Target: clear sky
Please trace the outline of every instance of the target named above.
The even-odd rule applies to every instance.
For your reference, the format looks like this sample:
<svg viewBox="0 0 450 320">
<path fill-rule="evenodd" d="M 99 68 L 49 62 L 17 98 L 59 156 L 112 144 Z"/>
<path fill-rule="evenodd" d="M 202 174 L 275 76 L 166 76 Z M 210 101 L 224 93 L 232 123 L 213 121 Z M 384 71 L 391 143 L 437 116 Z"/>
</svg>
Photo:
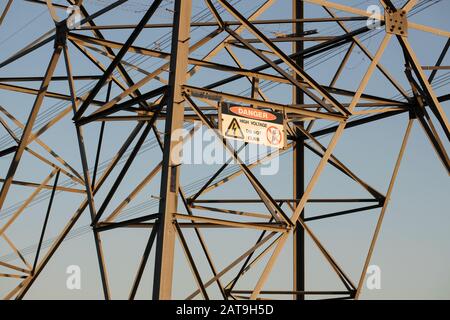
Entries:
<svg viewBox="0 0 450 320">
<path fill-rule="evenodd" d="M 363 299 L 450 299 L 450 183 L 447 174 L 418 122 L 415 122 L 371 263 L 381 268 L 381 290 L 363 290 Z M 102 293 L 92 234 L 89 230 L 90 217 L 87 210 L 29 292 L 26 298 L 43 299 L 102 299 Z M 384 194 L 387 188 L 408 119 L 402 115 L 346 131 L 334 154 L 364 180 Z M 355 283 L 358 279 L 379 212 L 376 210 L 309 223 L 310 227 Z M 118 229 L 102 233 L 113 299 L 126 299 L 150 230 Z M 47 7 L 16 0 L 0 29 L 0 62 L 53 27 Z M 258 235 L 255 231 L 232 229 L 207 229 L 204 233 L 217 268 L 221 269 L 250 247 Z M 43 192 L 39 199 L 12 225 L 7 234 L 32 263 L 48 201 L 49 192 Z M 111 208 L 118 204 L 162 158 L 153 134 L 150 134 L 113 200 Z M 81 168 L 74 126 L 70 114 L 41 136 L 43 140 L 80 172 Z M 342 285 L 313 243 L 307 239 L 307 290 L 343 290 Z M 312 194 L 312 198 L 343 198 L 368 197 L 363 189 L 331 167 L 327 167 Z M 54 44 L 49 44 L 30 55 L 0 70 L 0 77 L 44 75 Z M 81 195 L 57 193 L 45 238 L 50 240 L 58 234 L 83 199 Z M 277 198 L 292 197 L 292 152 L 280 156 L 280 170 L 276 175 L 262 176 L 255 170 L 265 187 Z M 409 40 L 423 66 L 434 64 L 447 39 L 410 29 Z M 413 16 L 411 21 L 450 31 L 450 0 L 430 0 L 420 6 L 429 7 Z M 158 212 L 159 175 L 120 215 L 120 220 Z M 148 7 L 147 1 L 132 0 L 95 21 L 98 25 L 137 23 Z M 327 84 L 345 53 L 346 45 L 318 61 L 314 58 L 306 61 L 306 69 L 320 83 Z M 197 288 L 182 251 L 177 243 L 174 279 L 174 298 L 184 298 Z M 292 281 L 292 246 L 289 240 L 266 285 L 266 289 L 287 289 Z M 370 62 L 361 51 L 356 48 L 336 86 L 355 90 Z M 105 162 L 113 156 L 133 127 L 133 123 L 112 123 L 106 125 L 101 162 Z M 0 105 L 22 122 L 26 121 L 33 102 L 33 96 L 0 90 Z M 182 169 L 181 183 L 187 194 L 193 193 L 219 166 L 215 165 L 184 165 Z M 257 198 L 245 177 L 240 177 L 209 193 L 205 198 Z M 404 71 L 403 55 L 395 38 L 380 61 L 409 90 Z M 38 183 L 50 173 L 48 167 L 28 156 L 23 158 L 16 176 L 16 180 L 28 180 Z M 134 44 L 169 52 L 170 48 L 170 32 L 152 29 L 143 31 Z M 0 215 L 0 227 L 33 189 L 13 185 Z M 367 87 L 366 93 L 399 99 L 398 93 L 377 71 Z M 69 48 L 75 75 L 100 74 L 98 70 L 70 44 Z M 69 104 L 46 98 L 36 123 L 35 131 Z M 291 18 L 291 0 L 278 0 L 260 19 Z M 94 163 L 99 127 L 97 123 L 84 126 L 89 164 Z M 185 235 L 198 261 L 205 282 L 211 274 L 193 232 L 186 231 Z M 66 285 L 68 265 L 79 265 L 82 272 L 82 290 L 67 290 Z M 306 217 L 355 207 L 351 205 L 307 204 Z M 153 252 L 136 297 L 144 299 L 151 297 Z M 269 87 L 265 92 L 272 101 L 291 103 L 291 89 L 286 86 Z M 162 64 L 159 60 L 153 60 L 134 54 L 126 54 L 125 59 L 149 71 Z M 227 74 L 203 70 L 189 81 L 194 85 L 206 84 L 222 78 Z M 438 96 L 449 93 L 450 70 L 437 73 L 435 90 Z M 317 29 L 320 36 L 335 35 L 341 32 L 335 23 L 321 25 L 307 23 L 306 30 Z M 150 22 L 172 22 L 171 1 L 167 0 Z M 238 289 L 251 289 L 261 271 L 262 262 L 239 283 Z M 231 1 L 246 16 L 264 1 Z M 291 33 L 289 25 L 262 25 L 261 30 L 272 37 L 277 33 Z M 219 89 L 239 94 L 249 95 L 248 83 L 241 81 Z M 19 265 L 4 241 L 0 239 L 0 260 Z M 385 32 L 375 32 L 373 37 L 365 39 L 364 44 L 374 54 Z M 122 42 L 127 39 L 130 30 L 104 31 L 105 38 Z M 84 0 L 88 12 L 95 12 L 113 1 L 109 0 Z M 379 1 L 335 0 L 364 10 Z M 0 279 L 0 297 L 19 283 L 16 279 Z M 318 161 L 316 156 L 309 153 L 306 158 L 306 176 L 310 177 Z M 315 5 L 306 5 L 306 17 L 325 16 L 325 12 Z M 0 128 L 0 150 L 13 146 L 13 140 Z M 242 63 L 248 68 L 262 64 L 256 57 L 242 55 Z M 224 38 L 220 37 L 191 56 L 198 59 Z M 239 205 L 226 208 L 262 212 L 264 208 L 258 205 Z M 52 83 L 49 90 L 69 94 L 66 83 Z M 1 178 L 6 175 L 11 156 L 0 158 Z M 196 18 L 205 7 L 203 1 L 193 0 L 193 13 Z M 211 31 L 212 27 L 193 31 L 192 43 Z M 79 95 L 96 82 L 79 81 L 76 88 Z M 231 64 L 226 54 L 222 52 L 213 61 Z M 64 66 L 61 58 L 55 74 L 65 75 Z M 104 189 L 96 197 L 98 209 L 106 193 Z M 159 85 L 153 82 L 143 87 L 143 93 Z M 211 285 L 211 297 L 220 297 L 217 288 Z M 38 88 L 38 82 L 13 84 Z M 108 182 L 110 186 L 120 170 L 115 170 Z M 139 79 L 144 76 L 131 69 L 130 74 Z M 352 21 L 348 26 L 355 29 L 362 25 Z M 71 185 L 67 177 L 61 176 L 61 183 Z M 450 57 L 446 57 L 441 65 L 450 65 Z M 442 104 L 448 116 L 449 102 Z M 328 143 L 330 135 L 320 140 L 324 144 Z M 107 66 L 107 58 L 96 55 Z M 115 87 L 111 95 L 116 96 L 120 91 Z M 96 98 L 104 99 L 105 89 Z M 287 44 L 276 43 L 288 51 Z M 211 20 L 212 16 L 205 16 L 202 21 Z M 31 147 L 41 150 L 34 142 Z M 234 165 L 227 172 L 238 169 Z M 232 278 L 226 276 L 224 284 Z M 43 256 L 47 249 L 44 242 Z M 405 1 L 393 1 L 398 5 Z M 448 141 L 443 142 L 449 150 Z"/>
</svg>

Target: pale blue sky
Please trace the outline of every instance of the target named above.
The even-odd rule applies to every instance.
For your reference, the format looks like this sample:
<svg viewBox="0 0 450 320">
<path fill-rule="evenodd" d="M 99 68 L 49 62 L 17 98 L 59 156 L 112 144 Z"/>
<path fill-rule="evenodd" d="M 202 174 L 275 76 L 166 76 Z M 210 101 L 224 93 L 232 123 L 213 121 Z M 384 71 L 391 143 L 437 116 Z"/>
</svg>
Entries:
<svg viewBox="0 0 450 320">
<path fill-rule="evenodd" d="M 371 299 L 450 299 L 450 185 L 447 173 L 439 161 L 419 124 L 415 122 L 371 264 L 380 266 L 382 273 L 381 290 L 363 290 L 362 298 Z M 92 234 L 88 228 L 90 218 L 87 210 L 75 227 L 76 232 L 60 248 L 27 295 L 28 298 L 84 299 L 101 299 L 102 293 Z M 382 193 L 386 192 L 407 122 L 407 116 L 402 115 L 347 131 L 336 148 L 335 155 L 362 178 Z M 311 228 L 348 274 L 354 282 L 358 280 L 379 210 L 309 223 Z M 136 269 L 148 236 L 149 230 L 125 229 L 102 233 L 113 298 L 127 298 Z M 17 0 L 0 29 L 0 62 L 53 27 L 46 7 Z M 243 252 L 256 240 L 258 232 L 232 229 L 213 230 L 204 231 L 217 267 L 221 269 Z M 37 243 L 48 199 L 28 208 L 7 233 L 19 248 L 28 248 L 26 258 L 32 262 L 35 254 L 31 247 Z M 70 115 L 43 135 L 42 139 L 75 168 L 82 171 L 73 125 Z M 308 238 L 307 249 L 307 290 L 342 290 L 343 286 Z M 363 190 L 331 167 L 327 167 L 313 192 L 312 198 L 366 197 Z M 140 154 L 113 200 L 112 205 L 119 203 L 140 180 L 160 159 L 159 148 L 151 134 L 145 144 L 145 151 Z M 0 70 L 0 77 L 33 75 L 42 76 L 49 61 L 52 43 L 29 56 Z M 81 196 L 60 193 L 55 199 L 46 238 L 54 238 L 82 200 Z M 409 39 L 423 65 L 433 65 L 447 39 L 416 31 L 410 31 Z M 290 197 L 292 182 L 291 152 L 280 157 L 281 172 L 274 176 L 260 176 L 262 183 L 276 197 Z M 159 195 L 159 175 L 123 214 L 121 218 L 154 213 L 158 210 L 157 201 L 149 197 Z M 412 21 L 449 30 L 450 1 L 443 0 L 413 17 Z M 291 284 L 291 242 L 289 240 L 265 288 L 270 289 L 285 289 Z M 184 298 L 197 288 L 181 250 L 177 246 L 174 298 Z M 357 49 L 336 86 L 355 90 L 368 66 L 368 59 Z M 145 1 L 131 1 L 122 8 L 116 9 L 106 18 L 99 18 L 96 24 L 133 23 L 139 20 L 147 6 Z M 0 104 L 21 121 L 25 121 L 34 99 L 30 96 L 0 90 Z M 112 157 L 134 124 L 113 123 L 107 125 L 102 157 L 103 161 Z M 247 180 L 242 176 L 206 196 L 212 198 L 257 198 Z M 403 56 L 395 38 L 381 61 L 408 90 L 404 73 Z M 338 51 L 336 56 L 319 64 L 306 61 L 309 73 L 321 83 L 328 83 L 343 54 Z M 27 156 L 21 163 L 16 178 L 40 182 L 49 172 L 48 167 Z M 189 195 L 189 186 L 213 173 L 217 166 L 190 165 L 182 168 L 182 184 Z M 167 35 L 156 42 L 166 31 L 145 30 L 134 44 L 142 46 L 159 46 L 168 52 Z M 22 200 L 33 190 L 13 185 L 0 216 L 0 226 L 17 202 Z M 368 93 L 394 97 L 398 93 L 376 72 L 367 89 Z M 82 272 L 82 289 L 70 291 L 65 286 L 67 265 L 80 265 Z M 290 0 L 278 0 L 271 10 L 262 15 L 262 19 L 287 18 L 291 17 Z M 70 46 L 75 75 L 100 73 Z M 89 161 L 93 165 L 99 124 L 85 126 L 85 132 Z M 205 282 L 210 274 L 193 233 L 186 231 L 185 235 L 192 246 Z M 137 298 L 149 298 L 151 293 L 153 258 L 152 252 Z M 68 104 L 45 98 L 36 127 L 43 124 L 44 115 L 60 110 Z M 291 90 L 279 85 L 266 93 L 274 101 L 290 103 Z M 305 208 L 307 217 L 351 206 L 310 205 Z M 192 78 L 191 83 L 195 85 L 223 78 L 224 74 L 205 71 Z M 441 71 L 435 81 L 444 85 L 436 90 L 438 95 L 449 93 L 449 71 Z M 334 35 L 339 30 L 335 24 L 320 25 L 306 25 L 307 30 L 317 28 L 321 35 Z M 239 284 L 238 289 L 251 289 L 261 268 L 261 264 Z M 159 63 L 129 54 L 124 58 L 135 62 L 148 71 Z M 124 42 L 130 31 L 104 31 L 106 38 Z M 112 1 L 84 0 L 89 12 L 95 12 Z M 0 279 L 0 297 L 17 284 L 17 280 Z M 249 87 L 244 80 L 220 89 L 238 93 Z M 4 242 L 0 241 L 0 258 L 20 265 L 20 260 L 10 260 L 10 252 Z M 172 12 L 161 9 L 152 22 L 170 22 Z M 363 43 L 374 53 L 381 39 L 382 32 Z M 263 1 L 241 1 L 238 8 L 247 13 Z M 306 174 L 309 178 L 317 162 L 317 157 L 308 153 Z M 364 9 L 377 1 L 336 1 Z M 262 31 L 290 33 L 288 26 L 261 26 Z M 325 15 L 317 6 L 307 5 L 306 16 Z M 1 149 L 11 146 L 12 142 L 1 128 L 0 139 Z M 261 64 L 256 58 L 248 56 L 241 61 L 249 68 Z M 11 156 L 0 158 L 1 173 L 5 176 Z M 51 84 L 50 90 L 68 94 L 65 84 Z M 260 205 L 239 205 L 238 209 L 253 211 L 264 210 Z M 194 14 L 203 9 L 203 1 L 194 0 Z M 193 42 L 213 29 L 195 31 Z M 229 59 L 223 52 L 213 61 L 229 63 Z M 65 74 L 62 58 L 55 75 Z M 100 191 L 96 197 L 98 208 L 106 191 Z M 218 288 L 211 286 L 210 296 L 218 297 Z M 192 56 L 198 58 L 216 42 Z M 78 92 L 89 82 L 78 82 Z M 144 86 L 143 92 L 157 86 L 153 84 Z M 442 104 L 448 115 L 449 102 Z M 117 169 L 108 181 L 112 182 L 117 175 Z M 450 60 L 447 56 L 442 65 L 449 65 Z M 37 83 L 17 84 L 38 87 Z M 104 89 L 97 98 L 104 99 Z M 131 71 L 137 79 L 143 77 Z M 319 140 L 325 144 L 329 137 Z M 170 8 L 170 0 L 164 4 Z M 68 179 L 61 175 L 62 182 Z"/>
</svg>

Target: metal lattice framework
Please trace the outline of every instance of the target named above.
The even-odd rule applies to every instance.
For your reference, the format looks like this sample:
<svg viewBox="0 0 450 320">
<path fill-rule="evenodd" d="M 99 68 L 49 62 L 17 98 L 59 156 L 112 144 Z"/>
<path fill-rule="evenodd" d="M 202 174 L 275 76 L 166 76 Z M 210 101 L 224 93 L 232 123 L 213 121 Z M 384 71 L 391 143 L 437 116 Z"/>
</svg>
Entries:
<svg viewBox="0 0 450 320">
<path fill-rule="evenodd" d="M 49 262 L 82 215 L 89 215 L 105 298 L 111 298 L 107 264 L 102 247 L 101 234 L 121 228 L 143 228 L 150 233 L 128 297 L 134 299 L 152 250 L 154 251 L 153 299 L 170 299 L 173 295 L 174 248 L 178 238 L 198 287 L 187 298 L 211 298 L 208 289 L 216 285 L 223 299 L 253 299 L 278 295 L 300 299 L 318 295 L 357 299 L 360 294 L 413 124 L 419 122 L 448 174 L 450 163 L 445 145 L 450 138 L 450 126 L 442 105 L 450 99 L 450 94 L 437 96 L 433 84 L 437 73 L 450 67 L 441 65 L 450 46 L 450 32 L 415 23 L 410 14 L 420 2 L 380 0 L 382 15 L 374 15 L 380 26 L 375 30 L 369 21 L 374 18 L 371 13 L 336 2 L 321 0 L 293 1 L 292 12 L 286 12 L 283 19 L 264 20 L 259 18 L 275 4 L 276 0 L 264 0 L 254 12 L 244 14 L 231 0 L 173 0 L 173 23 L 152 23 L 152 17 L 168 4 L 162 0 L 148 1 L 149 5 L 138 24 L 96 25 L 95 21 L 104 18 L 125 4 L 127 0 L 112 1 L 96 12 L 88 12 L 82 1 L 69 0 L 53 5 L 51 0 L 26 0 L 29 6 L 47 6 L 55 25 L 53 29 L 0 64 L 0 90 L 35 96 L 26 123 L 17 119 L 5 104 L 0 106 L 0 122 L 15 143 L 0 152 L 9 165 L 1 173 L 0 209 L 3 213 L 7 199 L 17 197 L 11 186 L 33 190 L 0 226 L 0 234 L 17 257 L 16 263 L 0 261 L 0 278 L 17 278 L 18 284 L 4 298 L 22 299 Z M 174 132 L 195 121 L 201 121 L 205 128 L 218 128 L 218 106 L 220 101 L 282 112 L 286 117 L 288 140 L 286 148 L 271 152 L 250 164 L 240 160 L 240 153 L 246 145 L 237 150 L 215 130 L 217 136 L 239 169 L 223 175 L 230 163 L 226 163 L 204 183 L 185 191 L 178 177 L 186 166 L 172 156 L 183 140 L 173 138 Z M 387 190 L 383 193 L 370 186 L 333 154 L 345 130 L 402 114 L 409 116 L 406 129 Z M 359 279 L 351 279 L 315 234 L 307 222 L 360 212 L 376 210 L 379 215 Z M 29 206 L 46 190 L 50 192 L 45 218 L 33 263 L 29 263 L 15 243 L 20 234 L 8 234 L 9 229 L 21 217 L 34 209 Z M 236 258 L 223 268 L 218 269 L 203 232 L 205 228 L 243 230 L 256 230 L 261 233 L 254 243 L 235 248 Z M 347 289 L 340 291 L 308 291 L 305 287 L 305 237 L 310 238 Z M 280 199 L 275 197 L 252 170 L 263 162 L 286 152 L 293 153 L 293 192 Z M 332 166 L 364 189 L 369 196 L 363 199 L 313 199 L 311 194 L 326 166 Z M 77 171 L 68 159 L 62 159 L 40 136 L 63 121 L 70 122 L 75 129 L 82 172 Z M 46 253 L 40 254 L 55 194 L 73 194 L 84 197 L 75 212 L 52 241 Z M 113 201 L 137 155 L 152 134 L 163 152 L 151 154 L 160 161 L 154 168 L 140 168 L 141 178 L 118 205 Z M 294 239 L 293 286 L 273 291 L 263 290 L 273 268 L 289 239 Z M 159 211 L 121 220 L 121 214 L 149 183 L 160 178 Z M 29 76 L 7 77 L 2 70 L 39 50 L 52 51 L 46 72 L 42 77 Z M 430 55 L 437 62 L 431 66 L 422 65 L 408 40 L 411 29 L 440 37 L 444 48 L 430 48 Z M 115 143 L 121 146 L 103 169 L 99 169 L 105 127 L 117 127 L 124 123 L 135 123 L 127 138 Z M 328 83 L 319 82 L 315 74 L 306 70 L 304 63 L 338 48 L 345 52 L 339 64 L 332 64 L 334 74 Z M 249 181 L 248 187 L 259 196 L 255 199 L 232 198 L 214 199 L 202 196 L 213 190 L 221 188 L 241 176 Z M 343 71 L 352 54 L 358 47 L 370 62 L 355 89 L 343 77 Z M 17 179 L 25 156 L 45 163 L 49 174 L 42 181 Z M 135 42 L 144 31 L 151 38 L 153 30 L 171 31 L 170 50 L 137 46 Z M 359 207 L 311 217 L 304 217 L 305 206 L 309 203 L 363 203 Z M 57 99 L 70 104 L 37 129 L 36 123 L 45 99 Z M 397 98 L 368 94 L 367 88 L 376 71 L 398 92 Z M 402 74 L 394 74 L 379 62 L 391 43 L 404 63 Z M 57 12 L 78 4 L 82 13 L 81 27 L 72 30 Z M 71 58 L 76 53 L 85 56 L 85 62 L 100 71 L 100 75 L 79 75 Z M 265 93 L 266 84 L 277 84 L 293 95 L 291 104 Z M 334 24 L 339 27 L 339 34 L 328 35 L 307 29 L 308 23 Z M 319 158 L 310 180 L 305 179 L 304 154 L 308 150 Z M 139 67 L 126 59 L 127 54 L 136 54 L 155 61 L 153 69 Z M 375 32 L 383 34 L 373 53 L 364 44 L 362 37 Z M 292 27 L 292 34 L 272 36 L 263 26 L 280 25 Z M 243 275 L 256 272 L 254 285 L 246 290 L 235 289 Z M 192 2 L 206 10 L 213 20 L 193 20 Z M 237 206 L 251 203 L 264 205 L 265 211 L 257 213 L 233 209 Z M 128 30 L 129 34 L 123 42 L 108 40 L 107 31 Z M 8 19 L 8 11 L 16 0 L 2 1 L 0 25 Z M 321 17 L 304 17 L 305 3 L 323 12 Z M 85 136 L 83 128 L 100 126 L 100 137 Z M 77 82 L 94 79 L 94 85 L 81 94 Z M 199 246 L 206 259 L 199 261 L 191 251 L 193 245 Z M 199 265 L 203 261 L 214 276 L 207 279 Z M 86 139 L 98 141 L 96 150 L 86 150 Z M 58 63 L 64 65 L 65 75 L 54 75 Z M 39 83 L 39 89 L 14 83 Z M 56 81 L 60 86 L 57 93 L 49 88 Z M 258 66 L 246 67 L 247 61 L 258 61 Z M 215 74 L 220 80 L 211 81 L 207 73 Z M 225 284 L 223 278 L 231 274 L 233 280 Z M 193 231 L 195 238 L 185 236 L 186 230 Z M 63 176 L 69 180 L 69 185 L 59 183 Z M 251 94 L 240 94 L 244 85 Z M 400 78 L 407 79 L 408 87 L 401 84 Z M 319 139 L 324 136 L 330 136 L 326 144 Z M 253 267 L 261 264 L 262 268 L 257 273 Z M 338 87 L 337 83 L 348 84 L 348 88 Z M 357 28 L 349 27 L 354 21 L 359 23 Z M 106 91 L 106 99 L 100 98 L 100 93 Z M 226 55 L 228 59 L 215 59 Z"/>
</svg>

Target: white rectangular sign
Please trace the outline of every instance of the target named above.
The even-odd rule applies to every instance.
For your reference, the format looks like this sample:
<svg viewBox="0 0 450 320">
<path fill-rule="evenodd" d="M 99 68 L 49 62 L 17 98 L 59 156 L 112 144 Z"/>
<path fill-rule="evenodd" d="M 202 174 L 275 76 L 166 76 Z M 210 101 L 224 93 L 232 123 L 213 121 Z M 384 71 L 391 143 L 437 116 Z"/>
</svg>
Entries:
<svg viewBox="0 0 450 320">
<path fill-rule="evenodd" d="M 220 124 L 222 135 L 226 138 L 251 143 L 264 145 L 275 148 L 284 148 L 286 139 L 284 127 L 283 115 L 280 113 L 262 110 L 250 107 L 234 105 L 222 104 Z"/>
</svg>

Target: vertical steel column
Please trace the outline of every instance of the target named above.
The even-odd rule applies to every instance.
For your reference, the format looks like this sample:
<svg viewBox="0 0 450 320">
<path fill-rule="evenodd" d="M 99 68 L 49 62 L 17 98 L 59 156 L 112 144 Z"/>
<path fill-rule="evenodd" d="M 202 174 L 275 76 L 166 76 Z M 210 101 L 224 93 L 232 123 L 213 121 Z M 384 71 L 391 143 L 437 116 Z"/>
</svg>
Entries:
<svg viewBox="0 0 450 320">
<path fill-rule="evenodd" d="M 301 224 L 297 220 L 293 235 L 293 291 L 305 291 L 305 260 L 304 229 Z M 304 155 L 305 151 L 303 134 L 297 128 L 297 134 L 299 137 L 296 141 L 295 147 L 293 150 L 293 195 L 296 200 L 302 198 L 304 191 Z M 304 4 L 303 0 L 292 0 L 293 8 L 292 9 L 294 22 L 293 25 L 293 33 L 295 37 L 299 37 L 303 35 L 304 31 L 304 23 L 298 19 L 304 19 Z M 304 93 L 297 87 L 293 87 L 293 104 L 304 104 Z M 304 41 L 294 41 L 293 46 L 294 54 L 304 50 Z M 297 56 L 296 63 L 300 68 L 304 69 L 304 61 L 303 56 Z M 299 300 L 304 300 L 304 293 L 298 293 L 294 295 L 294 299 Z M 304 209 L 301 213 L 300 218 L 304 219 Z M 295 79 L 300 80 L 297 74 Z"/>
<path fill-rule="evenodd" d="M 172 151 L 183 141 L 172 139 L 172 134 L 175 130 L 179 130 L 183 127 L 184 115 L 184 99 L 181 88 L 185 81 L 188 63 L 190 30 L 190 22 L 192 6 L 191 0 L 176 0 L 175 5 L 173 27 L 170 67 L 169 85 L 167 96 L 167 114 L 165 128 L 163 163 L 161 179 L 160 203 L 159 212 L 160 216 L 155 261 L 155 267 L 153 287 L 153 299 L 159 299 L 164 300 L 171 299 L 174 256 L 175 236 L 175 228 L 173 224 L 173 215 L 177 210 L 179 183 L 179 160 L 172 155 Z"/>
</svg>

